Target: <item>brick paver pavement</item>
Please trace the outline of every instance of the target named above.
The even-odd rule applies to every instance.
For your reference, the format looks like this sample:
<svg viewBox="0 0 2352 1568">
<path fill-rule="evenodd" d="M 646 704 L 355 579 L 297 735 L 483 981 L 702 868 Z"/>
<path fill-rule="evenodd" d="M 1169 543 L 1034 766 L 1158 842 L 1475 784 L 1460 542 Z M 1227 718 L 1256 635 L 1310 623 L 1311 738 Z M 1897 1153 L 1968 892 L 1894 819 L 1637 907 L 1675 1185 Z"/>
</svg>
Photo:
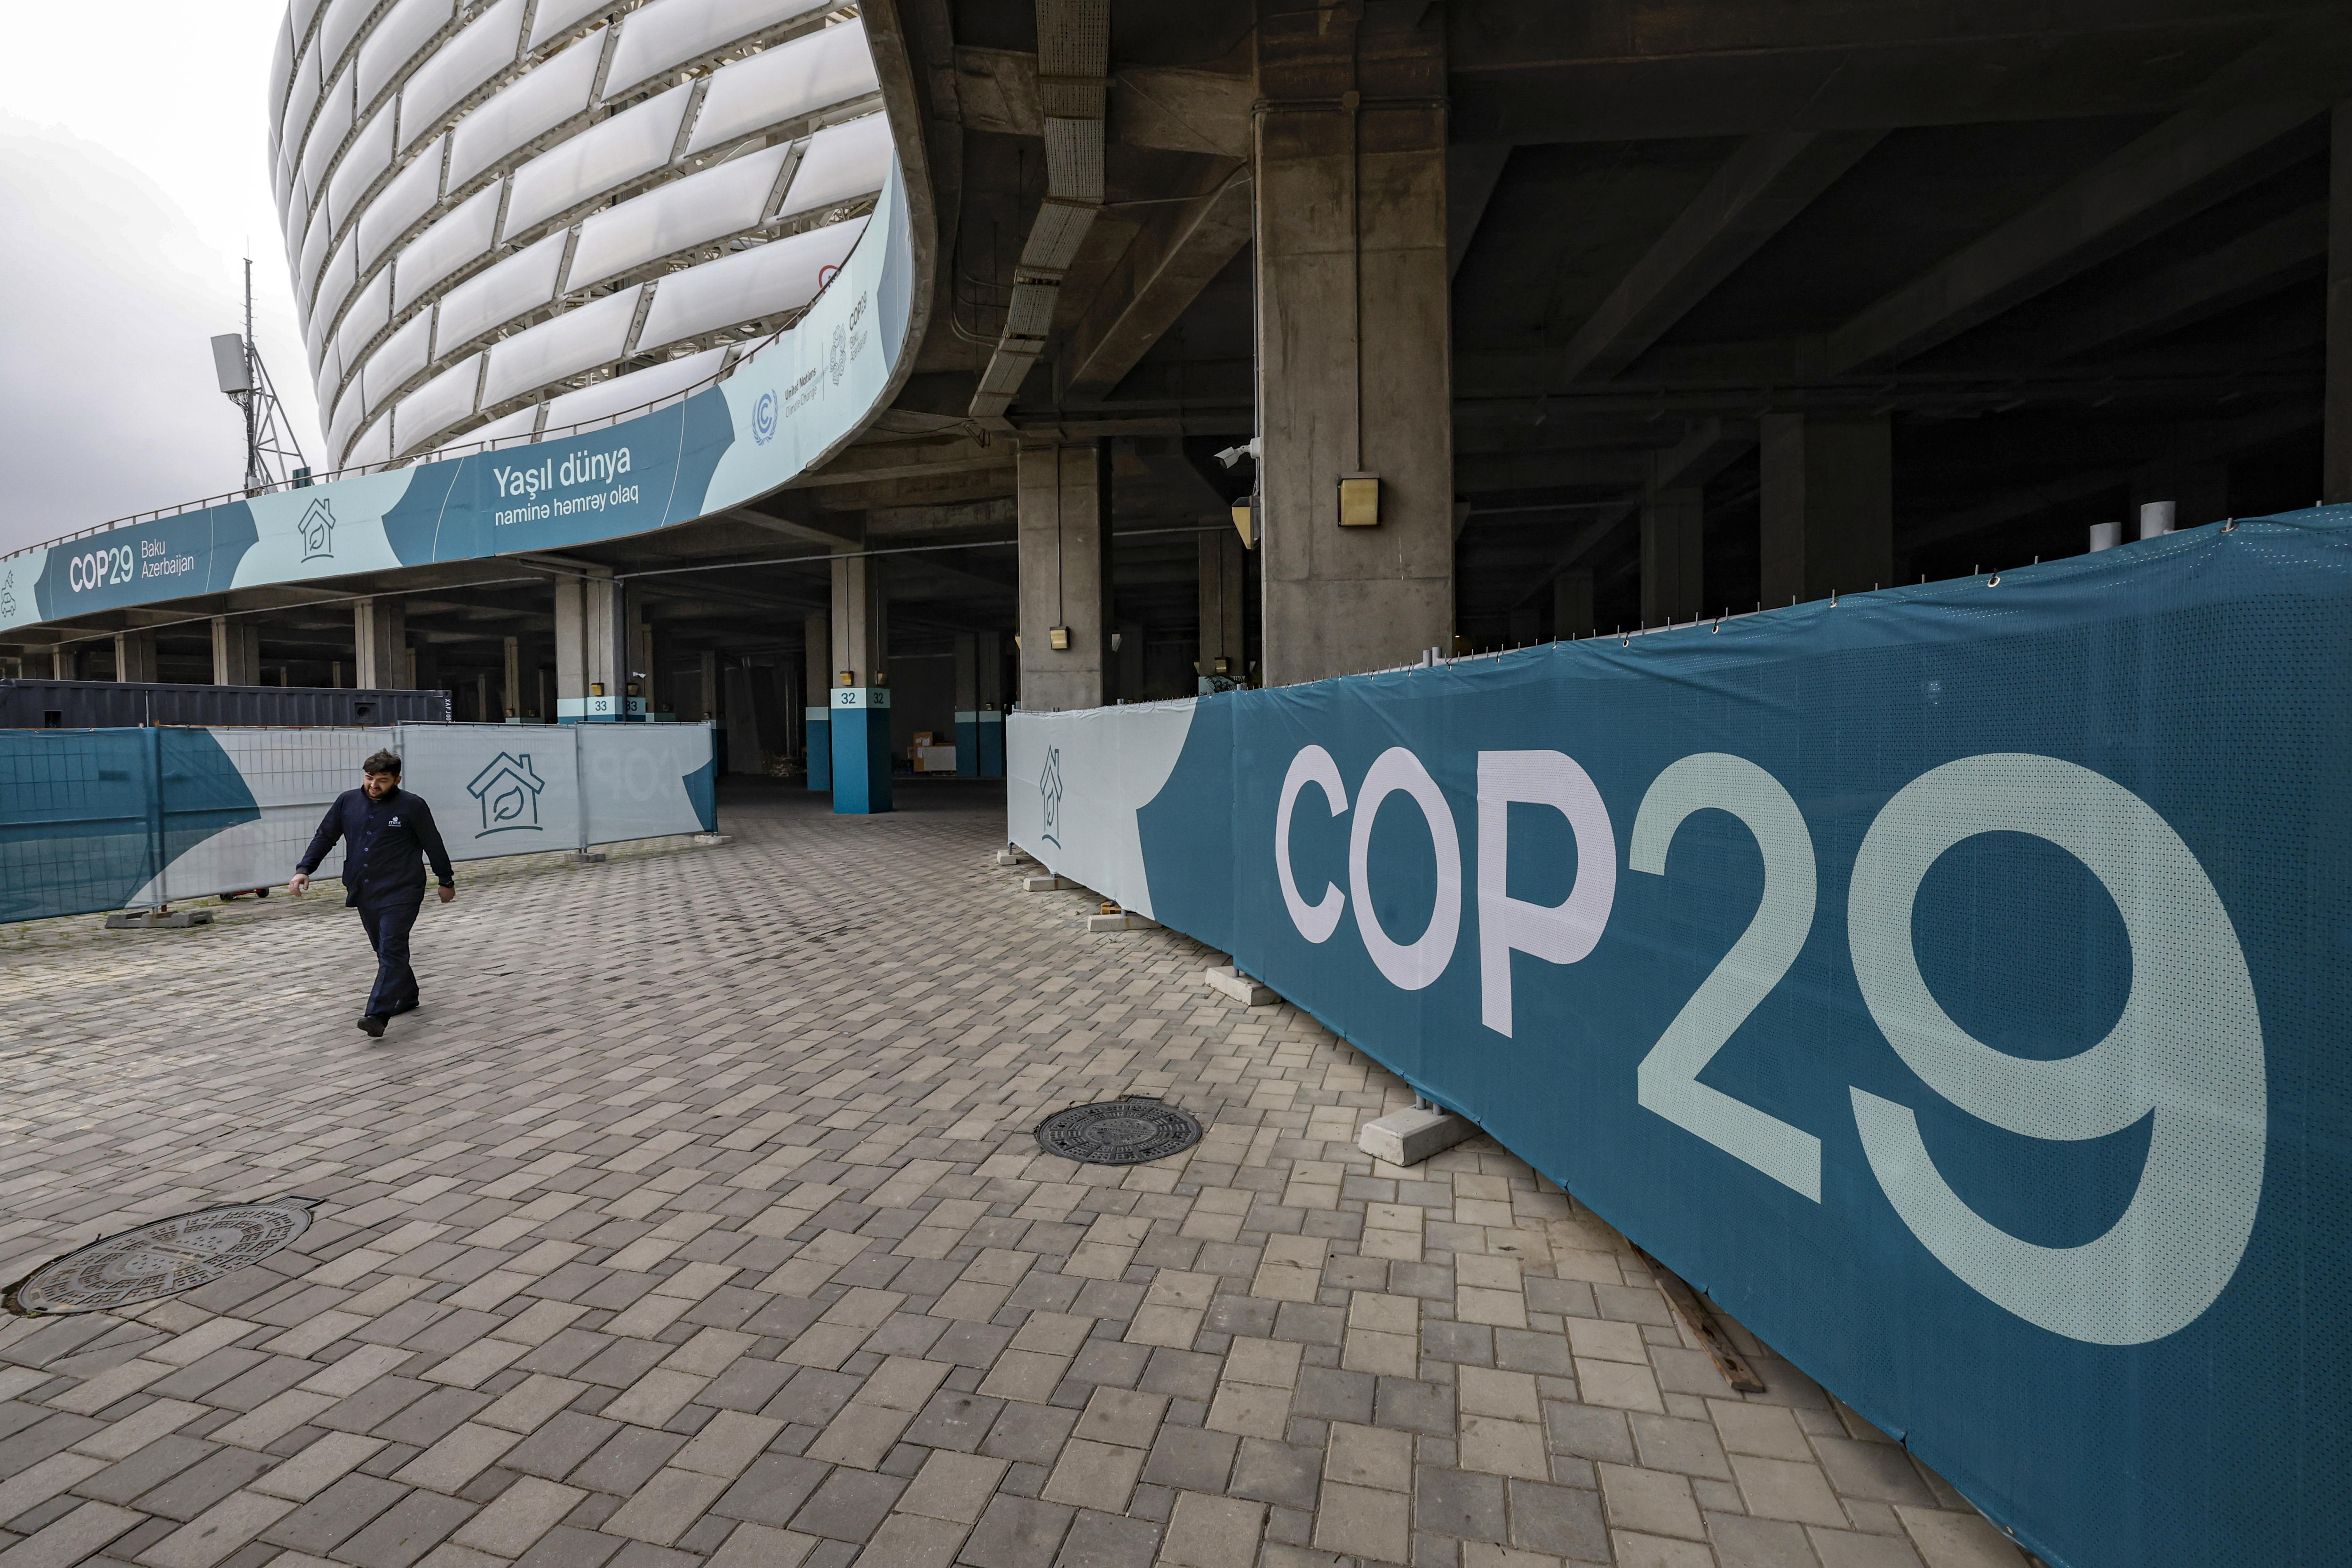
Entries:
<svg viewBox="0 0 2352 1568">
<path fill-rule="evenodd" d="M 100 934 L 91 919 L 18 930 L 0 943 L 0 1278 L 139 1221 L 231 1199 L 303 1194 L 324 1200 L 298 1247 L 210 1287 L 131 1313 L 0 1322 L 0 1568 L 551 1564 L 557 1568 L 1307 1568 L 1344 1560 L 1429 1568 L 1550 1568 L 1562 1561 L 1657 1568 L 1977 1568 L 2022 1560 L 1941 1480 L 1738 1331 L 1770 1389 L 1733 1394 L 1618 1235 L 1490 1142 L 1468 1144 L 1412 1170 L 1378 1166 L 1352 1146 L 1359 1123 L 1409 1099 L 1397 1081 L 1291 1007 L 1239 1008 L 1202 986 L 1203 949 L 1166 931 L 1087 935 L 1080 894 L 1029 895 L 992 862 L 1003 811 L 990 786 L 926 783 L 887 818 L 835 818 L 803 792 L 750 788 L 725 805 L 731 845 L 465 869 L 457 905 L 427 909 L 415 942 L 427 1005 L 373 1045 L 350 1026 L 365 983 L 358 924 L 331 897 L 240 906 L 208 931 Z M 1191 1154 L 1126 1170 L 1041 1155 L 1029 1131 L 1046 1110 L 1129 1091 L 1172 1099 L 1207 1126 Z"/>
</svg>

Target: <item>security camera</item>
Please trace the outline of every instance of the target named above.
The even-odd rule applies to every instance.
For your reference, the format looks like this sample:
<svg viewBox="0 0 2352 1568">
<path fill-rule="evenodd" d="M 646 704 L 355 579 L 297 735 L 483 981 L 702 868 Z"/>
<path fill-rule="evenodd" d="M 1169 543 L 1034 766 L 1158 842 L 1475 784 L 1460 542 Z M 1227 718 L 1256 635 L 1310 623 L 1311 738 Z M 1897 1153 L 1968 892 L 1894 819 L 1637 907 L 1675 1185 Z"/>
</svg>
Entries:
<svg viewBox="0 0 2352 1568">
<path fill-rule="evenodd" d="M 1242 458 L 1247 457 L 1254 460 L 1258 459 L 1261 454 L 1261 439 L 1254 437 L 1249 442 L 1218 451 L 1214 456 L 1225 468 L 1232 469 Z"/>
</svg>

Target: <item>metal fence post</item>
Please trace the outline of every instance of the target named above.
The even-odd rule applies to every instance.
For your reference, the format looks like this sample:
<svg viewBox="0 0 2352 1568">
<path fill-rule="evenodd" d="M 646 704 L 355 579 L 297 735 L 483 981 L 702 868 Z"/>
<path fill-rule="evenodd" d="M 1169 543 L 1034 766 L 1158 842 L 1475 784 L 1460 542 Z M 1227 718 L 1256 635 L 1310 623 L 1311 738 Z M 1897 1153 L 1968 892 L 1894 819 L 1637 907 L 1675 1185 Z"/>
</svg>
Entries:
<svg viewBox="0 0 2352 1568">
<path fill-rule="evenodd" d="M 169 902 L 163 789 L 164 785 L 160 728 L 150 725 L 145 730 L 151 780 L 149 798 L 150 852 L 153 858 L 154 897 L 150 908 L 167 907 Z"/>
</svg>

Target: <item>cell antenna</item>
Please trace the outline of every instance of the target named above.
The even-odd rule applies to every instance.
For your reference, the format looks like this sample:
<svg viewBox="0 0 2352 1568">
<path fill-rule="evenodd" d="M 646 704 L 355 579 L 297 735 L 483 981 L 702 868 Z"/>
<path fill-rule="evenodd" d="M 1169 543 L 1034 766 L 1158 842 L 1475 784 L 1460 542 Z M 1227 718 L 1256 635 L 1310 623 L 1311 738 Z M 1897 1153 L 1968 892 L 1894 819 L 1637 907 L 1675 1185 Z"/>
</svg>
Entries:
<svg viewBox="0 0 2352 1568">
<path fill-rule="evenodd" d="M 252 496 L 286 483 L 307 485 L 310 475 L 253 339 L 252 260 L 245 260 L 244 332 L 218 335 L 210 340 L 220 392 L 240 405 L 245 424 L 245 492 Z"/>
</svg>

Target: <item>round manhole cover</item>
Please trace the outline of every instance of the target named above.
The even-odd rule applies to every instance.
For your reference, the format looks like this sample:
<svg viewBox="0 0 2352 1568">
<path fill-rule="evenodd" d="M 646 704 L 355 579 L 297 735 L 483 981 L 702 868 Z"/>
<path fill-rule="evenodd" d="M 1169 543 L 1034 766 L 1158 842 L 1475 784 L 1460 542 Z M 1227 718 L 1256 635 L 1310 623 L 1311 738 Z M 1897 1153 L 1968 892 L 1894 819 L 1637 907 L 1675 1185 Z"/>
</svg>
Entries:
<svg viewBox="0 0 2352 1568">
<path fill-rule="evenodd" d="M 309 1227 L 311 1199 L 289 1198 L 267 1202 L 225 1205 L 157 1221 L 102 1239 L 40 1267 L 0 1296 L 0 1305 L 21 1316 L 67 1314 L 104 1310 L 176 1295 L 223 1278 L 282 1250 Z"/>
<path fill-rule="evenodd" d="M 1202 1139 L 1201 1124 L 1186 1111 L 1154 1099 L 1128 1098 L 1115 1101 L 1076 1106 L 1051 1115 L 1037 1126 L 1035 1137 L 1045 1152 L 1082 1163 L 1124 1165 L 1148 1162 L 1189 1149 Z"/>
</svg>

